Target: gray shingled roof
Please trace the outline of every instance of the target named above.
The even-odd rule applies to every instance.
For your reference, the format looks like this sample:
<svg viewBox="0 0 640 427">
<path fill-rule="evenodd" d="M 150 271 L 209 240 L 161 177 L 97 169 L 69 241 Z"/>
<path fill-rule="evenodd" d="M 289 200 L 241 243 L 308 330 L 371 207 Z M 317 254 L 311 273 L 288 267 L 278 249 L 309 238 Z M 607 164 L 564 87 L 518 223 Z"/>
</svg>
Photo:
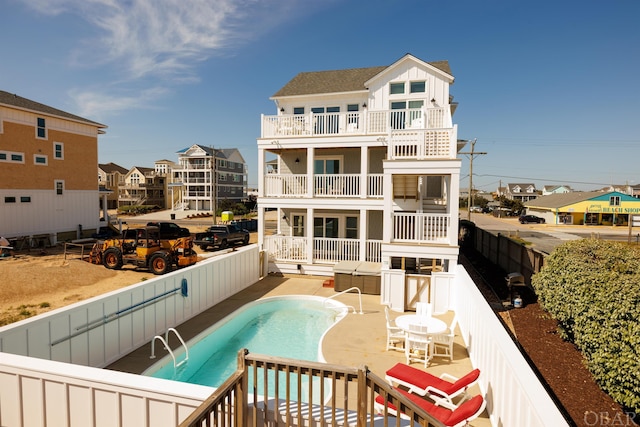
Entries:
<svg viewBox="0 0 640 427">
<path fill-rule="evenodd" d="M 8 106 L 40 113 L 51 116 L 54 116 L 70 120 L 81 122 L 99 127 L 100 128 L 107 128 L 107 126 L 66 112 L 16 95 L 5 91 L 0 90 L 0 105 L 4 105 Z"/>
<path fill-rule="evenodd" d="M 109 173 L 118 172 L 122 174 L 126 174 L 128 171 L 127 169 L 123 167 L 112 162 L 105 164 L 99 164 L 99 168 L 103 170 L 105 173 Z"/>
<path fill-rule="evenodd" d="M 379 67 L 358 68 L 339 70 L 308 72 L 302 72 L 297 75 L 278 91 L 272 97 L 278 97 L 330 93 L 352 92 L 357 91 L 363 91 L 367 89 L 364 84 L 369 80 L 389 67 L 390 66 L 377 66 Z M 448 74 L 452 74 L 447 60 L 441 61 L 429 62 L 429 64 Z"/>
<path fill-rule="evenodd" d="M 604 193 L 599 191 L 581 192 L 574 191 L 576 192 L 560 193 L 542 196 L 524 203 L 525 207 L 554 208 L 559 208 L 603 195 Z"/>
</svg>

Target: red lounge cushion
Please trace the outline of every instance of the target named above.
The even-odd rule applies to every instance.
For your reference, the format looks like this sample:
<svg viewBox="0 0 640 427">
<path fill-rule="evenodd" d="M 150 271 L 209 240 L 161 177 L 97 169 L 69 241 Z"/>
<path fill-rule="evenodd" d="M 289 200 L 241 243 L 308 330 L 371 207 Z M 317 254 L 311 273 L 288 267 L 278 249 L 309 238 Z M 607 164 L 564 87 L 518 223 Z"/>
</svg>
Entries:
<svg viewBox="0 0 640 427">
<path fill-rule="evenodd" d="M 416 387 L 424 390 L 429 386 L 436 388 L 447 394 L 451 394 L 465 388 L 470 384 L 478 379 L 480 373 L 480 369 L 475 369 L 453 383 L 450 382 L 418 369 L 402 363 L 398 363 L 385 373 L 389 376 L 414 385 Z"/>
<path fill-rule="evenodd" d="M 452 411 L 444 407 L 437 406 L 421 397 L 397 388 L 395 390 L 414 403 L 446 426 L 453 426 L 474 416 L 482 406 L 483 400 L 482 396 L 478 395 L 460 405 L 456 410 Z M 379 395 L 375 399 L 377 403 L 384 405 L 384 398 Z M 396 410 L 395 406 L 388 402 L 387 405 L 390 409 Z"/>
<path fill-rule="evenodd" d="M 477 413 L 483 403 L 483 399 L 481 395 L 477 395 L 460 405 L 459 407 L 450 413 L 449 417 L 445 420 L 441 420 L 444 424 L 448 426 L 452 426 L 457 424 L 468 419 Z"/>
</svg>

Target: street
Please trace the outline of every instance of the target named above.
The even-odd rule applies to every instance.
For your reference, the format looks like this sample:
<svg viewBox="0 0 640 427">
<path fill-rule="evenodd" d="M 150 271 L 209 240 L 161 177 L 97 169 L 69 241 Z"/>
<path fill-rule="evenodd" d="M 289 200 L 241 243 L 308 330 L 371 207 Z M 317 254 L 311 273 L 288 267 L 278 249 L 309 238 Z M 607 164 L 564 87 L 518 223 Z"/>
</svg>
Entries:
<svg viewBox="0 0 640 427">
<path fill-rule="evenodd" d="M 548 254 L 552 252 L 555 247 L 566 241 L 585 238 L 592 238 L 627 242 L 629 238 L 629 228 L 625 226 L 592 226 L 570 225 L 538 224 L 520 224 L 517 217 L 508 217 L 498 218 L 489 214 L 475 213 L 471 212 L 471 221 L 484 230 L 509 236 L 514 236 L 531 243 L 531 247 Z M 637 244 L 640 239 L 640 228 L 635 226 L 632 230 L 631 242 Z M 467 219 L 468 211 L 461 211 L 461 219 Z"/>
</svg>

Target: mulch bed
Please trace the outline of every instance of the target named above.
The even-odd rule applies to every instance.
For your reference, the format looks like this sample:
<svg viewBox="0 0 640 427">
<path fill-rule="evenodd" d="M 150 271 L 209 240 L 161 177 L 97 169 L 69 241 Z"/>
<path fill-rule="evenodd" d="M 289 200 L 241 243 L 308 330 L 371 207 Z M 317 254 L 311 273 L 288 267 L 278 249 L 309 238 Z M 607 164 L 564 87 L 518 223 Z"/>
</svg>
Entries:
<svg viewBox="0 0 640 427">
<path fill-rule="evenodd" d="M 600 389 L 585 366 L 583 356 L 574 345 L 562 339 L 557 331 L 557 322 L 540 307 L 533 292 L 523 294 L 524 307 L 508 309 L 508 313 L 502 313 L 501 318 L 508 317 L 511 330 L 525 355 L 537 371 L 565 414 L 570 424 L 578 427 L 601 426 L 629 426 L 636 425 L 619 404 Z M 491 305 L 498 312 L 503 311 L 502 300 L 507 300 L 506 273 L 490 263 L 481 256 L 467 251 L 461 252 L 460 260 Z"/>
</svg>

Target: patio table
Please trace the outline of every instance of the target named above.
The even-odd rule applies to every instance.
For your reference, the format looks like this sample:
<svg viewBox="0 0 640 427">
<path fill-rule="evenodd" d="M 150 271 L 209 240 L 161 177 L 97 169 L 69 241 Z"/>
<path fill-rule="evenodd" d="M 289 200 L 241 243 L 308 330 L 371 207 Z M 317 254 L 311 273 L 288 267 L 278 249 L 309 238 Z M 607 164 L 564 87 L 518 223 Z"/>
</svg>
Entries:
<svg viewBox="0 0 640 427">
<path fill-rule="evenodd" d="M 426 326 L 427 328 L 427 332 L 436 334 L 445 332 L 447 328 L 447 324 L 443 321 L 439 319 L 432 317 L 427 317 L 416 315 L 401 315 L 403 316 L 398 316 L 395 320 L 396 325 L 405 331 L 409 330 L 411 324 L 415 325 Z"/>
</svg>

